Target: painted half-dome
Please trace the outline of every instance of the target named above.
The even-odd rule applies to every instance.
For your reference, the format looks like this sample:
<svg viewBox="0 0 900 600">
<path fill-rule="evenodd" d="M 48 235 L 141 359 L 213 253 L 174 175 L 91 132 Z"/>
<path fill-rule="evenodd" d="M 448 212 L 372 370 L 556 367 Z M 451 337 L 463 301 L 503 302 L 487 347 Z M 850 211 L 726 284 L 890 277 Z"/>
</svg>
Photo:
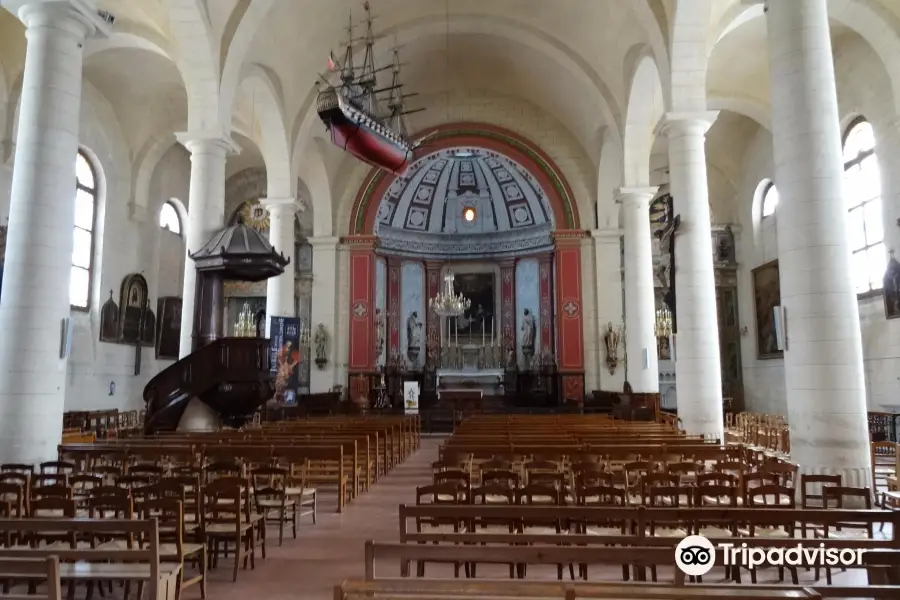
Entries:
<svg viewBox="0 0 900 600">
<path fill-rule="evenodd" d="M 432 153 L 414 162 L 404 176 L 396 179 L 381 200 L 376 221 L 376 234 L 380 237 L 382 247 L 401 252 L 449 255 L 499 254 L 542 249 L 550 245 L 553 217 L 547 195 L 535 177 L 519 164 L 503 154 L 476 147 L 458 147 Z"/>
</svg>

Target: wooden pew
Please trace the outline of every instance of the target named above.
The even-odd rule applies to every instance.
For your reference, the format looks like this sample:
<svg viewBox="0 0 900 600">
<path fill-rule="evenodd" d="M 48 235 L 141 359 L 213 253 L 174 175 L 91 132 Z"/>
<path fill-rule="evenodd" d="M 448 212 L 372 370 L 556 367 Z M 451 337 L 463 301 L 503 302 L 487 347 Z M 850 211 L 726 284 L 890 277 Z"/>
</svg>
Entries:
<svg viewBox="0 0 900 600">
<path fill-rule="evenodd" d="M 788 590 L 781 588 L 762 586 L 719 586 L 701 585 L 682 587 L 669 585 L 613 583 L 604 584 L 593 583 L 519 582 L 480 580 L 462 581 L 407 579 L 379 579 L 372 581 L 349 580 L 336 587 L 334 593 L 335 600 L 362 600 L 370 598 L 400 600 L 411 600 L 426 597 L 432 600 L 472 600 L 505 597 L 571 600 L 607 599 L 636 600 L 754 600 L 816 599 L 820 597 L 816 591 L 802 588 Z"/>
<path fill-rule="evenodd" d="M 31 600 L 61 600 L 61 585 L 59 564 L 56 555 L 43 558 L 28 559 L 22 558 L 0 558 L 0 582 L 17 581 L 26 580 L 36 584 L 46 581 L 46 590 L 42 593 L 31 593 L 27 596 L 5 594 L 0 588 L 0 599 L 17 600 L 24 598 Z"/>
<path fill-rule="evenodd" d="M 80 538 L 86 537 L 116 535 L 132 535 L 137 540 L 142 540 L 144 544 L 135 544 L 134 549 L 62 548 L 58 546 L 33 548 L 20 547 L 0 548 L 0 559 L 43 559 L 53 556 L 58 556 L 60 577 L 63 582 L 118 581 L 131 581 L 147 585 L 148 599 L 153 600 L 174 600 L 182 565 L 178 563 L 161 563 L 157 520 L 85 519 L 0 519 L 0 538 L 9 533 L 21 535 L 58 531 L 62 528 Z"/>
</svg>

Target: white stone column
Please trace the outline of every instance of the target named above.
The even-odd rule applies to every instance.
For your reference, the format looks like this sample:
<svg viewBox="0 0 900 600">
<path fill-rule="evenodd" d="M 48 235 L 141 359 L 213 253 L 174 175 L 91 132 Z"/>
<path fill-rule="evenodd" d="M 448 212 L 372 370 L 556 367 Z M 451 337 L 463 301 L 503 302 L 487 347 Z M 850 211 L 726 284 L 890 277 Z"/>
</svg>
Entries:
<svg viewBox="0 0 900 600">
<path fill-rule="evenodd" d="M 75 164 L 78 148 L 84 41 L 102 26 L 96 14 L 81 11 L 69 2 L 3 2 L 4 7 L 16 13 L 25 25 L 27 44 L 11 191 L 3 287 L 0 302 L 0 462 L 35 463 L 55 458 L 61 437 L 66 385 L 67 360 L 60 357 L 61 325 L 70 315 L 69 283 L 71 270 L 74 228 Z"/>
<path fill-rule="evenodd" d="M 842 190 L 843 170 L 837 99 L 826 0 L 793 0 L 770 3 L 767 16 L 772 92 L 772 125 L 776 182 L 780 195 L 777 232 L 782 302 L 785 312 L 785 384 L 791 440 L 791 457 L 803 473 L 840 473 L 846 486 L 871 487 L 866 398 L 859 315 L 850 264 L 850 253 L 845 223 L 847 216 Z"/>
<path fill-rule="evenodd" d="M 283 274 L 267 280 L 267 301 L 266 305 L 267 323 L 266 327 L 268 332 L 272 317 L 279 316 L 295 316 L 295 274 L 296 270 L 295 233 L 296 212 L 301 208 L 299 202 L 293 197 L 283 199 L 262 199 L 261 204 L 269 211 L 269 241 L 276 250 L 291 259 L 291 263 L 287 266 Z"/>
<path fill-rule="evenodd" d="M 313 248 L 313 274 L 311 308 L 311 336 L 315 336 L 315 331 L 319 324 L 324 324 L 328 335 L 327 353 L 328 363 L 321 370 L 315 363 L 315 348 L 312 344 L 313 358 L 310 369 L 310 393 L 328 392 L 337 382 L 337 375 L 339 371 L 338 358 L 338 323 L 339 311 L 347 308 L 337 306 L 337 290 L 339 278 L 346 277 L 348 273 L 339 273 L 337 246 L 340 238 L 329 236 L 327 237 L 314 237 L 309 240 Z"/>
<path fill-rule="evenodd" d="M 186 132 L 176 134 L 177 140 L 191 152 L 191 174 L 186 231 L 186 257 L 184 277 L 180 348 L 179 355 L 181 359 L 191 353 L 194 322 L 194 308 L 196 289 L 196 271 L 194 262 L 189 255 L 198 251 L 218 232 L 224 228 L 225 163 L 228 153 L 240 151 L 232 140 L 225 134 L 213 132 Z"/>
<path fill-rule="evenodd" d="M 606 365 L 606 347 L 604 339 L 608 323 L 613 323 L 614 327 L 622 323 L 623 316 L 622 269 L 622 254 L 621 249 L 622 231 L 618 229 L 598 229 L 591 232 L 592 241 L 594 246 L 594 257 L 596 273 L 597 314 L 596 327 L 593 337 L 597 348 L 597 357 L 599 376 L 599 390 L 622 392 L 625 376 L 625 370 L 622 363 L 611 375 Z"/>
<path fill-rule="evenodd" d="M 655 322 L 655 297 L 649 207 L 658 187 L 641 188 L 620 188 L 617 192 L 617 200 L 621 205 L 624 234 L 624 244 L 625 258 L 624 273 L 627 379 L 635 393 L 659 393 L 659 376 L 657 346 L 654 328 Z"/>
<path fill-rule="evenodd" d="M 675 239 L 675 277 L 677 334 L 675 338 L 676 372 L 678 399 L 678 414 L 687 432 L 724 439 L 721 372 L 713 256 L 705 149 L 705 135 L 717 115 L 716 111 L 699 113 L 668 113 L 663 129 L 669 140 L 670 189 L 674 199 L 674 211 L 681 216 L 681 224 Z"/>
</svg>

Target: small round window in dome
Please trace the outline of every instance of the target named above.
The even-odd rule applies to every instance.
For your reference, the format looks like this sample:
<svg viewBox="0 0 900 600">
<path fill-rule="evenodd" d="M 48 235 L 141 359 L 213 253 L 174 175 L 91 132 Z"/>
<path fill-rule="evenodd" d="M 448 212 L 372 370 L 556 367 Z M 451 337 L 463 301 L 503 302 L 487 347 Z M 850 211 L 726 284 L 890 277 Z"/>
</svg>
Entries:
<svg viewBox="0 0 900 600">
<path fill-rule="evenodd" d="M 476 212 L 474 208 L 470 207 L 466 207 L 463 211 L 463 216 L 464 220 L 471 223 L 475 220 L 476 216 Z"/>
</svg>

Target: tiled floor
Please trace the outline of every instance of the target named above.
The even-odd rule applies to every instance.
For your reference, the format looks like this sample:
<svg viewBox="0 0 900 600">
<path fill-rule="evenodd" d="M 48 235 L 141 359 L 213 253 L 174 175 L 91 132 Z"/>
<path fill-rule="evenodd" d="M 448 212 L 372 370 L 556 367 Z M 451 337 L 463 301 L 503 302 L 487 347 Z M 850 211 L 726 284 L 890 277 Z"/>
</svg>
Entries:
<svg viewBox="0 0 900 600">
<path fill-rule="evenodd" d="M 220 559 L 220 568 L 210 572 L 208 594 L 210 600 L 248 600 L 260 598 L 267 600 L 321 600 L 333 598 L 333 588 L 343 580 L 364 576 L 364 544 L 366 540 L 398 541 L 397 506 L 402 503 L 415 503 L 415 487 L 431 482 L 431 464 L 436 458 L 439 439 L 423 437 L 421 449 L 349 505 L 341 515 L 334 512 L 335 501 L 331 497 L 320 503 L 318 522 L 314 527 L 306 518 L 301 524 L 296 541 L 287 535 L 283 547 L 277 546 L 277 533 L 270 527 L 266 560 L 257 560 L 256 570 L 239 571 L 237 584 L 231 583 L 231 559 Z M 199 588 L 193 587 L 185 591 L 184 600 L 199 598 Z"/>
<path fill-rule="evenodd" d="M 333 587 L 348 578 L 361 578 L 364 574 L 364 544 L 366 540 L 394 541 L 398 539 L 397 506 L 402 503 L 415 503 L 415 487 L 428 484 L 431 479 L 431 464 L 436 458 L 440 439 L 423 437 L 421 449 L 348 506 L 344 514 L 334 513 L 334 498 L 328 498 L 320 507 L 318 524 L 314 526 L 306 520 L 302 523 L 296 541 L 288 536 L 281 548 L 277 544 L 277 534 L 270 527 L 268 555 L 265 560 L 258 559 L 256 570 L 240 571 L 237 584 L 231 582 L 231 559 L 220 559 L 220 567 L 209 574 L 209 600 L 249 600 L 259 598 L 267 600 L 324 600 L 333 598 Z M 591 568 L 591 580 L 621 581 L 621 567 L 612 567 L 603 569 Z M 502 565 L 479 565 L 478 578 L 508 578 L 508 568 Z M 865 582 L 864 576 L 859 570 L 843 573 L 835 571 L 835 583 L 847 585 Z M 556 579 L 556 567 L 528 568 L 528 578 Z M 428 565 L 426 573 L 429 577 L 452 577 L 452 565 Z M 378 576 L 399 576 L 399 566 L 378 564 L 375 571 Z M 766 569 L 759 572 L 759 582 L 777 582 L 777 570 Z M 720 568 L 703 579 L 711 583 L 721 582 L 724 574 Z M 199 598 L 199 588 L 193 587 L 185 591 L 183 598 L 189 600 Z M 800 583 L 810 585 L 813 581 L 812 572 L 800 571 Z M 672 581 L 672 571 L 660 568 L 659 581 Z M 744 570 L 744 581 L 749 582 L 749 574 Z"/>
</svg>

